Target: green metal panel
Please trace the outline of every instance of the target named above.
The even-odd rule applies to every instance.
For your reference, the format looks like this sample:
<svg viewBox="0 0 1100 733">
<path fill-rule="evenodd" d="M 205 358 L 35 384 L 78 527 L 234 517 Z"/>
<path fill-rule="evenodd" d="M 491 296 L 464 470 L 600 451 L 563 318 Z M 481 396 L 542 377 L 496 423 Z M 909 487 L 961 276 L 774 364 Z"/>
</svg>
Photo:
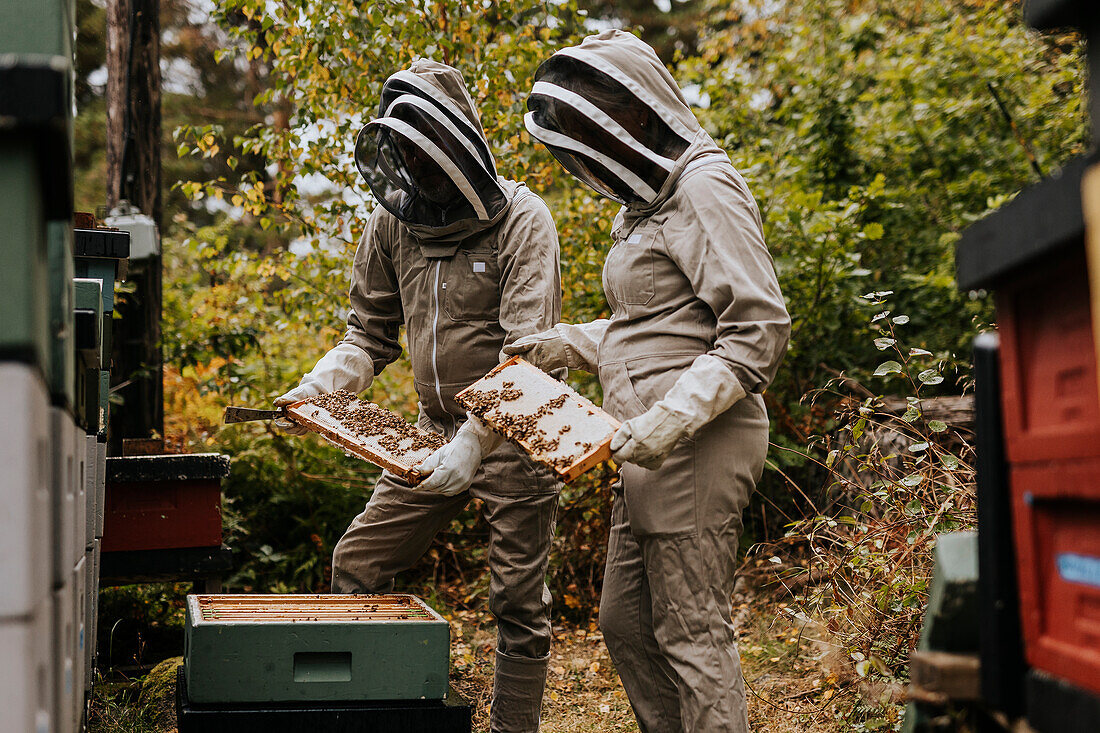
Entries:
<svg viewBox="0 0 1100 733">
<path fill-rule="evenodd" d="M 0 311 L 3 315 L 3 326 L 0 330 L 0 358 L 19 360 L 36 365 L 45 374 L 51 351 L 49 321 L 49 273 L 47 237 L 38 164 L 33 147 L 25 137 L 0 132 L 0 198 L 4 203 L 0 208 Z"/>
<path fill-rule="evenodd" d="M 75 9 L 73 0 L 4 0 L 0 5 L 0 53 L 61 55 L 72 63 L 75 27 L 74 21 Z"/>
<path fill-rule="evenodd" d="M 75 273 L 77 277 L 101 280 L 103 284 L 101 293 L 102 301 L 102 312 L 107 313 L 113 312 L 114 298 L 114 285 L 117 278 L 118 259 L 87 257 L 77 257 L 75 265 Z"/>
<path fill-rule="evenodd" d="M 223 621 L 203 619 L 196 596 L 188 596 L 184 654 L 188 696 L 195 703 L 217 703 L 441 699 L 447 696 L 449 657 L 449 627 L 446 621 L 428 609 L 432 617 L 420 620 L 328 620 L 320 619 L 240 621 Z"/>
<path fill-rule="evenodd" d="M 105 367 L 102 357 L 103 347 L 103 331 L 105 322 L 103 315 L 101 291 L 103 284 L 99 279 L 77 278 L 73 280 L 74 294 L 74 342 L 78 355 L 78 362 L 86 369 L 99 369 Z"/>
<path fill-rule="evenodd" d="M 978 551 L 977 532 L 962 532 L 944 533 L 937 536 L 934 571 L 918 649 L 925 651 L 940 651 L 962 653 L 977 652 L 979 643 L 978 578 Z M 921 733 L 934 729 L 930 721 L 935 715 L 927 706 L 911 702 L 907 705 L 903 733 Z"/>
<path fill-rule="evenodd" d="M 102 315 L 103 311 L 101 292 L 104 284 L 98 279 L 79 277 L 74 280 L 74 304 L 76 308 L 95 311 L 97 319 Z"/>
<path fill-rule="evenodd" d="M 965 653 L 978 651 L 979 622 L 978 617 L 978 549 L 976 532 L 953 532 L 938 535 L 935 553 L 935 565 L 919 648 L 925 650 Z"/>
<path fill-rule="evenodd" d="M 75 397 L 75 364 L 73 335 L 74 269 L 71 227 L 68 222 L 50 222 L 47 226 L 49 271 L 50 275 L 50 321 L 51 353 L 50 368 L 47 380 L 53 404 L 71 412 L 76 410 Z"/>
</svg>

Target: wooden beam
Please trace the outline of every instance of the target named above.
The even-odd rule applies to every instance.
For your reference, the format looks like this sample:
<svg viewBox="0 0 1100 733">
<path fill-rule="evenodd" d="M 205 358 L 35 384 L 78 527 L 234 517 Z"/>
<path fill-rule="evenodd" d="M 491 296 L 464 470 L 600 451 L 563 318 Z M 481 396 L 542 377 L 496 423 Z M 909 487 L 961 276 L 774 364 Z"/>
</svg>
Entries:
<svg viewBox="0 0 1100 733">
<path fill-rule="evenodd" d="M 106 203 L 108 210 L 114 208 L 121 198 L 122 162 L 127 111 L 127 82 L 128 66 L 127 61 L 129 17 L 129 0 L 108 0 L 106 11 L 107 34 L 106 43 L 106 56 L 108 75 L 107 83 L 106 148 L 107 177 L 106 186 Z"/>
<path fill-rule="evenodd" d="M 980 658 L 976 655 L 916 650 L 910 654 L 910 687 L 908 691 L 909 698 L 917 702 L 941 706 L 951 702 L 973 702 L 981 699 L 980 669 Z"/>
</svg>

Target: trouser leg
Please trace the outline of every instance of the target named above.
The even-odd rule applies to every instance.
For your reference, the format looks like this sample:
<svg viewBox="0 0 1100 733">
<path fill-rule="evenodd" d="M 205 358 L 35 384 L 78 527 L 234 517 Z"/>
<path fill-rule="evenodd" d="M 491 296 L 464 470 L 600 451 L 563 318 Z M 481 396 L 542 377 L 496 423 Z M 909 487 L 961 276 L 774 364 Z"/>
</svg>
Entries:
<svg viewBox="0 0 1100 733">
<path fill-rule="evenodd" d="M 491 733 L 535 733 L 538 728 L 551 640 L 550 609 L 551 597 L 545 581 L 557 502 L 557 493 L 530 495 L 500 495 L 475 490 L 474 494 L 483 501 L 483 509 L 490 533 L 488 550 L 490 574 L 489 607 L 497 621 L 498 633 L 494 690 L 490 716 Z"/>
<path fill-rule="evenodd" d="M 652 597 L 653 633 L 664 657 L 674 670 L 677 681 L 682 730 L 688 733 L 749 733 L 744 684 L 731 616 L 730 599 L 733 588 L 737 542 L 737 533 L 725 532 L 701 532 L 698 536 L 671 539 L 647 538 L 641 541 L 643 559 Z"/>
<path fill-rule="evenodd" d="M 664 733 L 678 730 L 680 723 L 680 699 L 673 670 L 663 656 L 654 636 L 650 586 L 645 569 L 641 547 L 632 535 L 621 492 L 616 494 L 612 510 L 612 521 L 599 616 L 599 623 L 610 655 L 616 667 L 642 733 Z"/>
<path fill-rule="evenodd" d="M 451 521 L 469 500 L 469 494 L 464 492 L 454 497 L 447 497 L 437 493 L 413 489 L 384 472 L 378 482 L 364 511 L 354 519 L 335 547 L 333 557 L 332 589 L 333 593 L 382 593 L 392 589 L 394 576 L 413 565 L 427 550 L 434 536 Z"/>
</svg>

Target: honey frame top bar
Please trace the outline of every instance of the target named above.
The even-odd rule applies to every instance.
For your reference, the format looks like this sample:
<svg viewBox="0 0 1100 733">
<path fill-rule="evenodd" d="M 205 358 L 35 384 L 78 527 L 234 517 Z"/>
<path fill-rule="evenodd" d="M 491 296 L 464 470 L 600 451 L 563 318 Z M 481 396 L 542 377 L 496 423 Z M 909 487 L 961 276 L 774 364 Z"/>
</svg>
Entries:
<svg viewBox="0 0 1100 733">
<path fill-rule="evenodd" d="M 537 461 L 547 466 L 567 483 L 610 457 L 610 440 L 620 426 L 620 422 L 571 388 L 518 356 L 514 356 L 493 369 L 482 378 L 456 395 L 456 401 L 481 419 L 493 429 L 519 445 Z M 536 425 L 539 434 L 531 436 L 532 428 Z M 506 407 L 509 403 L 516 405 L 511 411 Z M 495 404 L 486 407 L 486 398 Z M 547 401 L 536 407 L 532 402 Z M 523 391 L 524 386 L 530 390 L 530 394 Z"/>
<path fill-rule="evenodd" d="M 356 595 L 352 594 L 220 594 L 216 595 L 187 595 L 187 601 L 191 626 L 236 624 L 371 623 L 421 623 L 426 622 L 447 623 L 442 617 L 416 596 L 405 594 Z"/>
</svg>

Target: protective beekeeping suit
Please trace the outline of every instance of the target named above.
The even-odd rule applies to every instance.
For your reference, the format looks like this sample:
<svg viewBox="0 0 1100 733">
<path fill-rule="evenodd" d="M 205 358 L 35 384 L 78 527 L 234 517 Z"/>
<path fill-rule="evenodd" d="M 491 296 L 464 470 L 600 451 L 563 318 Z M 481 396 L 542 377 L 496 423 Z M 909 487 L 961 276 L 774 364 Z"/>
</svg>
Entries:
<svg viewBox="0 0 1100 733">
<path fill-rule="evenodd" d="M 560 279 L 556 230 L 546 205 L 522 184 L 499 178 L 475 108 L 456 69 L 430 61 L 419 61 L 385 81 L 378 116 L 361 131 L 356 143 L 356 162 L 380 206 L 373 211 L 353 262 L 347 334 L 292 391 L 275 401 L 278 405 L 338 389 L 360 392 L 401 353 L 399 326 L 406 325 L 408 349 L 420 405 L 419 426 L 442 434 L 452 442 L 429 460 L 437 470 L 415 490 L 386 472 L 380 478 L 364 511 L 354 519 L 334 550 L 333 592 L 386 592 L 396 574 L 412 565 L 428 548 L 431 541 L 473 497 L 480 498 L 489 528 L 490 608 L 498 622 L 498 648 L 490 729 L 504 733 L 537 731 L 550 642 L 549 595 L 544 579 L 560 483 L 511 444 L 493 450 L 500 442 L 456 404 L 453 396 L 498 364 L 503 345 L 551 326 L 560 318 Z M 443 460 L 456 452 L 463 460 Z"/>
<path fill-rule="evenodd" d="M 623 465 L 612 511 L 613 519 L 599 622 L 642 731 L 743 732 L 748 727 L 742 674 L 729 610 L 743 511 L 762 471 L 768 444 L 768 421 L 761 393 L 773 377 L 787 344 L 790 322 L 762 233 L 760 214 L 744 180 L 696 120 L 682 94 L 652 49 L 627 32 L 609 31 L 557 52 L 539 68 L 529 100 L 525 126 L 571 173 L 598 192 L 623 204 L 612 229 L 614 243 L 604 265 L 603 284 L 613 317 L 580 325 L 563 324 L 504 348 L 549 369 L 566 367 L 599 373 L 606 410 L 625 423 L 612 440 L 615 460 Z"/>
</svg>

